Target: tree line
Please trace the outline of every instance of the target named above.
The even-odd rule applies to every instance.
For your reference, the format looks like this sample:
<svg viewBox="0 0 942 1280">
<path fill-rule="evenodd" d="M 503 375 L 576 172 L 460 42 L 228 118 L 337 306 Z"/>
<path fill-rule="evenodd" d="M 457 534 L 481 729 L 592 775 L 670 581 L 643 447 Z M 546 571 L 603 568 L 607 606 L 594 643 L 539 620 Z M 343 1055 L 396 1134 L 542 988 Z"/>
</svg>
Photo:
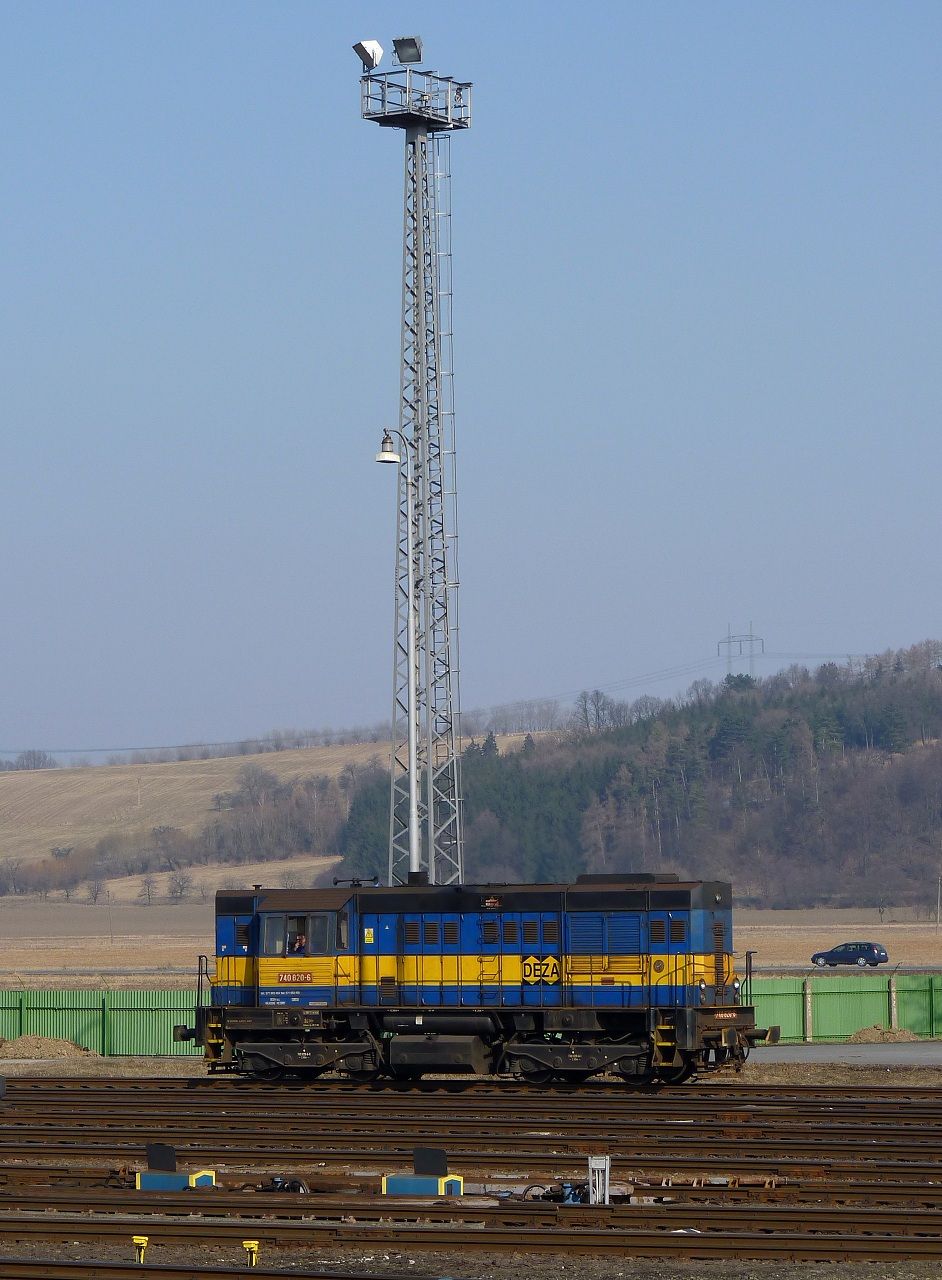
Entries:
<svg viewBox="0 0 942 1280">
<path fill-rule="evenodd" d="M 598 690 L 582 693 L 563 731 L 528 738 L 523 750 L 500 756 L 493 735 L 470 745 L 462 756 L 466 879 L 537 882 L 569 879 L 581 872 L 672 870 L 687 876 L 731 879 L 741 900 L 772 906 L 911 904 L 917 912 L 934 908 L 942 857 L 942 644 L 932 641 L 863 661 L 824 664 L 813 671 L 797 665 L 763 680 L 735 674 L 718 683 L 699 679 L 682 698 L 616 704 Z M 349 873 L 384 874 L 388 826 L 388 776 L 362 779 L 339 836 Z"/>
</svg>

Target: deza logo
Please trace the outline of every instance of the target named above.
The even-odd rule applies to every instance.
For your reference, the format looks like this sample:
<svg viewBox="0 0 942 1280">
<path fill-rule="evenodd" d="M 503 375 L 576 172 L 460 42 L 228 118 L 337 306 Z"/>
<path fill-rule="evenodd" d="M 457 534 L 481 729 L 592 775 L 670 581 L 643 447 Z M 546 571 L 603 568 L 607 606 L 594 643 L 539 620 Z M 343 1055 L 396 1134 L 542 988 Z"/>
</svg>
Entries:
<svg viewBox="0 0 942 1280">
<path fill-rule="evenodd" d="M 555 984 L 560 981 L 560 966 L 558 958 L 553 956 L 541 957 L 530 956 L 524 959 L 522 963 L 522 976 L 525 983 L 534 984 L 538 983 Z"/>
</svg>

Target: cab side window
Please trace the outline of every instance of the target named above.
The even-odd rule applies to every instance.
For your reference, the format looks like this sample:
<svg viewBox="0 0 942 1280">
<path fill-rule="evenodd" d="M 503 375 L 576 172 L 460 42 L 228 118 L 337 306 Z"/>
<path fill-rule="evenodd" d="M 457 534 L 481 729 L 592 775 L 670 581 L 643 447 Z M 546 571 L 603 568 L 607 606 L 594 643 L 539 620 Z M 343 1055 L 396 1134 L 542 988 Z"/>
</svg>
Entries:
<svg viewBox="0 0 942 1280">
<path fill-rule="evenodd" d="M 275 955 L 279 956 L 284 953 L 285 939 L 285 917 L 281 915 L 268 915 L 262 917 L 262 937 L 261 954 L 266 955 Z"/>
<path fill-rule="evenodd" d="M 308 934 L 309 950 L 311 954 L 328 954 L 332 949 L 332 931 L 331 926 L 333 915 L 326 913 L 319 913 L 310 915 L 308 922 Z"/>
</svg>

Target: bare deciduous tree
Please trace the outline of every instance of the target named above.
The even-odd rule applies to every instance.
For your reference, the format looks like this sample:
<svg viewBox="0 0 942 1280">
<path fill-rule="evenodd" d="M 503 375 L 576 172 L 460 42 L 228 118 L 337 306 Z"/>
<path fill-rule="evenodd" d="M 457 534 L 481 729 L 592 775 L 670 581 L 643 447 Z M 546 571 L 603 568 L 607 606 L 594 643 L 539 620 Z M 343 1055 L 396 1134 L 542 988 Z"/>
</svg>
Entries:
<svg viewBox="0 0 942 1280">
<path fill-rule="evenodd" d="M 172 901 L 178 904 L 188 896 L 192 887 L 192 877 L 185 871 L 177 871 L 170 876 L 168 887 L 168 892 Z"/>
</svg>

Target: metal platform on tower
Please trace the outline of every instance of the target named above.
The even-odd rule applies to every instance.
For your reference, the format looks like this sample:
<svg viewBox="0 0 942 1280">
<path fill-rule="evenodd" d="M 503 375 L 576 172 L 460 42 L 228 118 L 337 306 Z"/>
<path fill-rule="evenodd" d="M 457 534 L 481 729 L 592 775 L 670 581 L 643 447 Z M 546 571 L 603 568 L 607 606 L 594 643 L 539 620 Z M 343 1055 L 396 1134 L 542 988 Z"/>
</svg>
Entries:
<svg viewBox="0 0 942 1280">
<path fill-rule="evenodd" d="M 361 105 L 363 118 L 388 126 L 404 128 L 423 126 L 431 132 L 468 128 L 471 123 L 472 85 L 467 82 L 457 82 L 454 78 L 408 68 L 385 72 L 372 72 L 361 79 Z"/>
</svg>

